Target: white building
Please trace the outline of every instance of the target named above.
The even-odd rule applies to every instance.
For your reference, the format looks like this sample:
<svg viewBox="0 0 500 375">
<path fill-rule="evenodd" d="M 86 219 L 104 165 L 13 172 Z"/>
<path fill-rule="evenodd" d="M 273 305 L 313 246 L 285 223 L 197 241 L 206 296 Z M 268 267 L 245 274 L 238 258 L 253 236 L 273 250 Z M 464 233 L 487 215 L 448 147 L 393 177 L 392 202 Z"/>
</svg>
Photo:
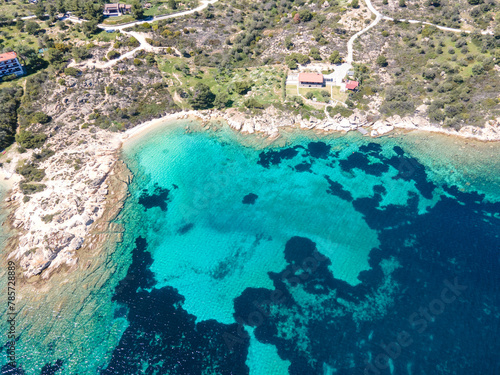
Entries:
<svg viewBox="0 0 500 375">
<path fill-rule="evenodd" d="M 0 54 L 0 77 L 8 75 L 17 74 L 15 75 L 20 76 L 24 74 L 24 71 L 22 67 L 17 58 L 17 54 L 14 52 L 8 52 L 6 53 Z"/>
</svg>

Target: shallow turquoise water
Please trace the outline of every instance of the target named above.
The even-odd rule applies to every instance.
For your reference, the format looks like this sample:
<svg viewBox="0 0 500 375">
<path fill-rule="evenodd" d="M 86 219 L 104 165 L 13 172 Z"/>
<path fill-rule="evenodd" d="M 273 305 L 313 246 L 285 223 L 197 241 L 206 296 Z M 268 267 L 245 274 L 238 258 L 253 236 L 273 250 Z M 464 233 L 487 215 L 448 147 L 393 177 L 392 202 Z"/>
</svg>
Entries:
<svg viewBox="0 0 500 375">
<path fill-rule="evenodd" d="M 280 168 L 267 169 L 256 163 L 259 154 L 254 150 L 231 141 L 232 133 L 222 132 L 215 137 L 199 132 L 184 134 L 183 128 L 173 128 L 125 147 L 125 157 L 135 176 L 132 189 L 135 199 L 139 198 L 143 188 L 152 193 L 156 185 L 170 189 L 170 201 L 166 212 L 158 207 L 149 209 L 140 224 L 152 250 L 154 262 L 151 268 L 158 282 L 157 288 L 169 285 L 177 289 L 186 299 L 183 307 L 200 320 L 213 319 L 228 324 L 233 321 L 233 300 L 247 287 L 273 287 L 267 272 L 277 272 L 286 266 L 282 250 L 287 240 L 294 235 L 301 235 L 315 240 L 323 252 L 333 260 L 331 270 L 338 277 L 355 286 L 359 272 L 368 268 L 368 253 L 378 245 L 376 233 L 367 226 L 362 217 L 350 204 L 337 197 L 324 194 L 328 187 L 324 174 L 353 186 L 358 186 L 357 197 L 370 194 L 372 186 L 380 182 L 375 177 L 357 176 L 332 175 L 328 160 L 316 164 L 315 173 L 290 173 L 297 162 L 285 160 Z M 387 203 L 400 201 L 405 202 L 409 191 L 416 191 L 411 183 L 401 183 L 401 188 L 387 198 Z M 242 204 L 243 198 L 250 193 L 258 195 L 255 204 Z M 385 183 L 392 188 L 392 176 L 387 174 Z M 182 233 L 182 227 L 193 225 L 186 233 Z M 342 154 L 353 152 L 348 148 L 342 150 Z M 143 229 L 145 220 L 149 225 Z"/>
<path fill-rule="evenodd" d="M 25 331 L 20 344 L 34 347 L 31 358 L 21 361 L 27 374 L 175 374 L 274 375 L 412 373 L 470 374 L 470 368 L 483 374 L 497 374 L 500 368 L 497 357 L 500 310 L 500 167 L 498 147 L 474 143 L 464 148 L 448 138 L 420 134 L 370 140 L 357 134 L 323 137 L 295 130 L 271 145 L 257 136 L 242 136 L 224 127 L 206 131 L 194 122 L 177 122 L 152 130 L 126 143 L 122 157 L 134 175 L 129 197 L 117 222 L 124 226 L 124 240 L 106 258 L 96 292 L 84 301 L 85 306 L 96 305 L 93 315 L 88 309 L 64 322 L 64 314 L 48 328 L 52 336 L 60 332 L 61 341 L 46 342 L 31 331 Z M 397 339 L 399 332 L 409 332 L 413 343 L 389 358 L 383 347 Z M 451 304 L 439 300 L 450 281 L 466 286 Z M 68 334 L 68 328 L 86 326 L 86 333 Z M 427 321 L 422 307 L 433 313 Z"/>
<path fill-rule="evenodd" d="M 184 126 L 174 126 L 155 131 L 126 145 L 123 156 L 136 178 L 131 186 L 131 197 L 128 208 L 135 218 L 127 224 L 132 236 L 145 238 L 152 258 L 151 269 L 157 289 L 172 287 L 183 297 L 182 308 L 195 317 L 197 323 L 212 320 L 228 325 L 238 322 L 251 331 L 253 325 L 250 317 L 239 315 L 234 302 L 253 290 L 271 290 L 278 287 L 272 274 L 280 274 L 287 266 L 283 250 L 292 236 L 299 236 L 313 241 L 321 254 L 328 258 L 328 271 L 348 289 L 360 285 L 359 273 L 370 270 L 370 253 L 381 246 L 378 225 L 367 220 L 368 212 L 352 204 L 373 199 L 373 191 L 381 191 L 378 207 L 382 222 L 395 221 L 385 228 L 391 230 L 400 227 L 401 214 L 394 211 L 395 207 L 411 206 L 417 200 L 414 213 L 408 216 L 408 224 L 417 215 L 427 216 L 445 196 L 451 196 L 445 190 L 447 183 L 456 184 L 460 189 L 474 192 L 477 186 L 485 187 L 491 201 L 499 201 L 493 187 L 499 180 L 494 178 L 489 185 L 484 183 L 488 166 L 481 164 L 483 171 L 464 168 L 450 160 L 435 161 L 436 154 L 422 152 L 422 145 L 388 138 L 377 141 L 379 149 L 369 149 L 375 144 L 357 135 L 328 139 L 326 144 L 308 134 L 294 134 L 289 137 L 283 152 L 255 148 L 259 141 L 241 141 L 240 136 L 227 129 L 210 132 L 199 131 L 197 124 L 191 124 L 191 130 L 186 133 Z M 277 326 L 279 336 L 293 342 L 299 352 L 309 353 L 315 339 L 307 326 L 296 322 L 329 321 L 349 313 L 358 329 L 367 322 L 388 314 L 403 286 L 393 278 L 393 273 L 403 267 L 403 262 L 392 256 L 382 260 L 378 266 L 384 275 L 376 288 L 362 301 L 337 300 L 338 288 L 327 294 L 312 293 L 302 288 L 296 288 L 289 292 L 300 305 L 300 311 L 275 305 L 272 314 L 282 321 Z M 246 362 L 251 374 L 274 374 L 297 373 L 291 370 L 290 361 L 277 354 L 275 347 L 257 339 L 252 330 Z M 411 158 L 401 159 L 399 151 L 407 150 L 416 154 L 428 169 L 422 176 L 423 166 Z M 338 371 L 325 360 L 322 371 Z M 404 239 L 405 247 L 417 242 L 411 235 Z M 330 182 L 341 191 L 329 192 Z M 328 147 L 323 155 L 314 147 Z M 356 158 L 363 147 L 368 147 L 360 159 Z M 326 308 L 335 299 L 340 306 Z M 252 194 L 253 203 L 243 203 Z M 456 175 L 448 173 L 447 168 L 452 168 Z M 491 168 L 497 168 L 499 164 L 493 161 Z"/>
</svg>

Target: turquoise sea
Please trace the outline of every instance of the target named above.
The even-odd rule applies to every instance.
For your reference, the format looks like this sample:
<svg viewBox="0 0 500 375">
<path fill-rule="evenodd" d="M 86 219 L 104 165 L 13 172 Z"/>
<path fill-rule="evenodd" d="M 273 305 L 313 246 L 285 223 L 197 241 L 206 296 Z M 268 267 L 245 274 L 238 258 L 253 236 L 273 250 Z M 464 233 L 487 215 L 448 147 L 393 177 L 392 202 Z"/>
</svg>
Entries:
<svg viewBox="0 0 500 375">
<path fill-rule="evenodd" d="M 18 347 L 22 353 L 15 371 L 3 362 L 2 374 L 233 374 L 270 375 L 295 374 L 500 374 L 500 179 L 499 146 L 418 133 L 369 140 L 356 133 L 321 137 L 311 132 L 287 131 L 274 144 L 258 136 L 244 136 L 216 123 L 208 131 L 192 120 L 159 126 L 125 143 L 122 157 L 134 176 L 129 188 L 130 196 L 116 221 L 124 230 L 122 242 L 105 248 L 102 264 L 89 275 L 99 282 L 85 282 L 85 298 L 67 297 L 68 309 L 61 308 L 57 319 L 31 311 L 22 318 L 38 320 L 21 332 Z M 52 326 L 46 336 L 36 334 L 41 324 Z M 81 293 L 76 282 L 63 291 Z M 57 291 L 51 289 L 52 300 L 57 301 Z"/>
</svg>

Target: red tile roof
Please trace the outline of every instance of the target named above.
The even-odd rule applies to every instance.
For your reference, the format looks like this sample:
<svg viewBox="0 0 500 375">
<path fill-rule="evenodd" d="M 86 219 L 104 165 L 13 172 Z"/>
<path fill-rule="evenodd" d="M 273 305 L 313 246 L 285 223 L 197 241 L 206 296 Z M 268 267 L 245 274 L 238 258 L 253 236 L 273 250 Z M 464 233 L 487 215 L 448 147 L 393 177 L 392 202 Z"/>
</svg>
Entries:
<svg viewBox="0 0 500 375">
<path fill-rule="evenodd" d="M 318 73 L 299 73 L 299 82 L 316 83 L 323 83 L 323 75 Z"/>
<path fill-rule="evenodd" d="M 0 62 L 6 61 L 9 60 L 15 59 L 17 56 L 16 52 L 8 52 L 6 53 L 0 54 Z"/>
<path fill-rule="evenodd" d="M 359 82 L 355 81 L 347 81 L 346 85 L 346 89 L 350 90 L 354 90 L 355 89 L 359 86 Z"/>
</svg>

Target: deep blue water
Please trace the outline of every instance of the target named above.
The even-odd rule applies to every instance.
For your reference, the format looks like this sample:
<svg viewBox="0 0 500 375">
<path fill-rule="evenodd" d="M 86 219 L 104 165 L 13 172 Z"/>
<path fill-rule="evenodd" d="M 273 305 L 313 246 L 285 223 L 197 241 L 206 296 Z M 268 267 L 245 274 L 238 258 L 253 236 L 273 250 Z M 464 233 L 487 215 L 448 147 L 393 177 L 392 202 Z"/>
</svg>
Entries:
<svg viewBox="0 0 500 375">
<path fill-rule="evenodd" d="M 500 192 L 495 190 L 498 163 L 494 160 L 481 171 L 468 171 L 447 181 L 432 160 L 420 158 L 411 147 L 400 140 L 371 140 L 359 137 L 318 140 L 303 136 L 294 138 L 287 147 L 258 149 L 238 143 L 230 131 L 185 133 L 184 125 L 156 131 L 126 145 L 123 156 L 135 177 L 130 186 L 130 196 L 118 221 L 125 226 L 124 240 L 120 245 L 120 280 L 114 285 L 112 301 L 101 301 L 114 307 L 114 319 L 127 319 L 128 325 L 97 374 L 297 374 L 500 374 Z M 63 363 L 42 373 L 66 374 Z M 477 187 L 489 184 L 488 197 Z"/>
</svg>

